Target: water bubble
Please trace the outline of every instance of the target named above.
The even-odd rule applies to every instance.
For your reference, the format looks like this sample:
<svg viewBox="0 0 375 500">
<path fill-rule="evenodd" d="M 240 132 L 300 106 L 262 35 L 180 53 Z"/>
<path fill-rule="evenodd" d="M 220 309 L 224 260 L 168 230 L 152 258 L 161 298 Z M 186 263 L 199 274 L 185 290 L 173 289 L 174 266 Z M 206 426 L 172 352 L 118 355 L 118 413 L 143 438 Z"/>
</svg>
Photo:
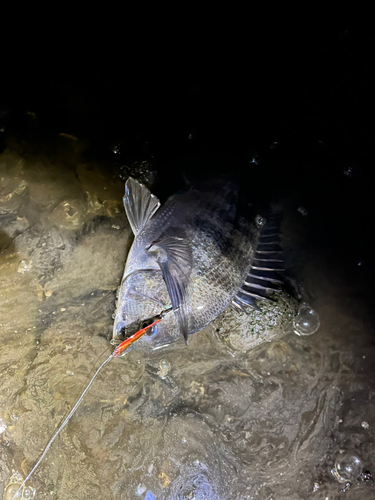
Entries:
<svg viewBox="0 0 375 500">
<path fill-rule="evenodd" d="M 16 493 L 20 486 L 18 483 L 13 483 L 8 485 L 5 491 L 5 500 L 12 500 L 14 497 L 14 500 L 20 500 L 22 497 L 22 490 L 17 493 L 17 496 Z"/>
<path fill-rule="evenodd" d="M 352 177 L 354 172 L 353 166 L 352 168 L 351 166 L 349 167 L 343 171 L 344 175 L 346 175 L 348 177 Z"/>
<path fill-rule="evenodd" d="M 32 263 L 30 260 L 26 259 L 22 259 L 19 263 L 17 270 L 18 273 L 25 274 L 25 273 L 30 271 L 32 267 Z"/>
<path fill-rule="evenodd" d="M 10 479 L 10 483 L 16 483 L 21 484 L 23 480 L 23 476 L 17 471 L 15 471 L 12 475 Z"/>
<path fill-rule="evenodd" d="M 308 215 L 308 211 L 303 206 L 299 206 L 297 210 L 302 216 L 306 216 Z"/>
<path fill-rule="evenodd" d="M 361 427 L 365 429 L 369 429 L 370 426 L 368 422 L 367 421 L 363 421 L 362 423 L 361 421 Z"/>
<path fill-rule="evenodd" d="M 361 475 L 363 466 L 361 460 L 353 453 L 340 453 L 336 458 L 334 470 L 332 471 L 336 478 L 340 482 L 352 481 L 356 479 Z"/>
<path fill-rule="evenodd" d="M 343 487 L 338 491 L 341 493 L 346 493 L 349 489 L 351 485 L 351 483 L 347 481 Z"/>
<path fill-rule="evenodd" d="M 263 217 L 259 215 L 257 215 L 255 219 L 255 224 L 256 222 L 257 226 L 261 227 L 265 225 L 266 221 L 267 220 Z"/>
<path fill-rule="evenodd" d="M 4 433 L 7 427 L 7 426 L 3 420 L 4 419 L 0 418 L 0 434 Z"/>
<path fill-rule="evenodd" d="M 296 334 L 300 336 L 306 336 L 311 335 L 319 329 L 320 325 L 320 320 L 318 314 L 307 304 L 303 303 L 300 307 L 297 315 L 293 321 L 293 329 Z"/>
<path fill-rule="evenodd" d="M 363 471 L 362 472 L 358 479 L 363 482 L 368 481 L 372 481 L 372 475 L 370 471 L 365 471 L 367 470 Z"/>
<path fill-rule="evenodd" d="M 343 173 L 346 177 L 350 178 L 357 177 L 359 173 L 359 169 L 357 165 L 352 164 L 352 165 L 347 166 L 343 171 Z"/>
<path fill-rule="evenodd" d="M 22 493 L 22 499 L 28 500 L 33 498 L 35 494 L 35 489 L 33 489 L 29 487 L 25 487 Z"/>
</svg>

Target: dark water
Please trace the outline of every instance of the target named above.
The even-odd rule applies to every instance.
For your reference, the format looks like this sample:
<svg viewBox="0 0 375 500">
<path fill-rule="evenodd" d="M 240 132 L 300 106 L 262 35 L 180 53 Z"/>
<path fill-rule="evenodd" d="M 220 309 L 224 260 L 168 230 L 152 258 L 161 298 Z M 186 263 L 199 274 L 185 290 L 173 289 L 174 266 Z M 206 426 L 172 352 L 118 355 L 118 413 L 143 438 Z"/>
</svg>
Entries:
<svg viewBox="0 0 375 500">
<path fill-rule="evenodd" d="M 0 495 L 8 500 L 14 484 L 31 469 L 56 427 L 69 410 L 94 369 L 108 354 L 116 292 L 132 238 L 121 202 L 125 178 L 130 174 L 150 185 L 162 200 L 183 186 L 183 178 L 222 172 L 241 173 L 243 187 L 261 210 L 271 201 L 280 202 L 284 212 L 282 231 L 288 267 L 302 297 L 319 315 L 321 326 L 312 336 L 296 336 L 290 325 L 295 304 L 287 295 L 283 321 L 257 335 L 250 331 L 255 319 L 228 313 L 205 330 L 193 336 L 188 348 L 182 342 L 151 354 L 133 353 L 111 362 L 100 375 L 76 415 L 54 444 L 22 496 L 27 497 L 76 500 L 80 498 L 198 500 L 374 498 L 374 316 L 371 298 L 374 273 L 372 245 L 373 165 L 370 85 L 372 44 L 370 34 L 338 23 L 325 30 L 298 31 L 300 43 L 293 43 L 293 35 L 268 54 L 256 57 L 251 78 L 232 61 L 230 77 L 220 78 L 210 71 L 186 70 L 185 78 L 170 80 L 161 69 L 152 87 L 149 78 L 122 79 L 113 63 L 116 53 L 94 50 L 83 65 L 60 49 L 45 48 L 38 60 L 29 60 L 27 47 L 21 59 L 33 77 L 24 92 L 19 92 L 18 70 L 8 61 L 8 92 L 1 93 L 0 226 Z M 209 65 L 224 68 L 223 58 L 213 55 Z"/>
</svg>

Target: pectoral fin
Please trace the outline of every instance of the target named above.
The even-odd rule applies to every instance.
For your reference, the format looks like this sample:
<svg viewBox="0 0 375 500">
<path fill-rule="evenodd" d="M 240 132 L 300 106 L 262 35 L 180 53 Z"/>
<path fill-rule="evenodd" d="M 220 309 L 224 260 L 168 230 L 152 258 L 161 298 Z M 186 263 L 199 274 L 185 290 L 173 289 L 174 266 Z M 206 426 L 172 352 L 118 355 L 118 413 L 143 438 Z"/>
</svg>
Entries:
<svg viewBox="0 0 375 500">
<path fill-rule="evenodd" d="M 130 177 L 125 184 L 125 193 L 123 199 L 123 201 L 127 217 L 134 234 L 135 236 L 151 218 L 160 206 L 160 202 L 158 198 L 152 194 L 147 187 Z"/>
<path fill-rule="evenodd" d="M 186 296 L 193 263 L 191 247 L 185 238 L 173 235 L 169 235 L 153 243 L 149 249 L 150 252 L 154 253 L 163 275 L 171 301 L 172 306 L 180 327 L 181 332 L 187 343 L 188 329 L 188 319 L 185 304 Z"/>
</svg>

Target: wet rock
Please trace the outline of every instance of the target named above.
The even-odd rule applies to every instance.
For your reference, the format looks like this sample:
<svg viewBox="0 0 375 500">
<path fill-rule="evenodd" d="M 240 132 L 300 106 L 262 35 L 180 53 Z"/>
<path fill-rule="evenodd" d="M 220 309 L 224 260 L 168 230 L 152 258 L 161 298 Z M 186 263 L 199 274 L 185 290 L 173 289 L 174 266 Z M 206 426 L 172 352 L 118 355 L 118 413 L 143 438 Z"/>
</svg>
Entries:
<svg viewBox="0 0 375 500">
<path fill-rule="evenodd" d="M 212 325 L 221 341 L 235 352 L 247 351 L 261 344 L 281 337 L 292 320 L 297 313 L 298 309 L 298 301 L 284 292 L 272 295 L 275 302 L 262 301 L 258 301 L 259 311 L 248 308 L 248 314 L 227 309 Z"/>
</svg>

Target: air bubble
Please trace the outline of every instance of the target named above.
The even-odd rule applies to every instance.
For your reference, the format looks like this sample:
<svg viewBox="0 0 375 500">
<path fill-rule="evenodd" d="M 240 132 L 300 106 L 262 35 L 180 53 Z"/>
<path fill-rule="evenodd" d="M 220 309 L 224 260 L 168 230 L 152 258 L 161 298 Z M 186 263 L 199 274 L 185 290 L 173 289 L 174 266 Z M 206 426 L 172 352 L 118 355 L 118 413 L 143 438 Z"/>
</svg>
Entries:
<svg viewBox="0 0 375 500">
<path fill-rule="evenodd" d="M 21 500 L 22 498 L 22 490 L 20 491 L 16 494 L 16 493 L 20 486 L 18 483 L 13 483 L 8 485 L 5 491 L 5 500 L 13 500 L 11 499 L 17 500 Z"/>
<path fill-rule="evenodd" d="M 12 475 L 10 479 L 10 483 L 17 483 L 21 484 L 23 480 L 23 476 L 18 472 L 16 470 Z"/>
<path fill-rule="evenodd" d="M 361 460 L 354 453 L 350 453 L 346 452 L 338 455 L 336 459 L 335 466 L 332 472 L 336 479 L 340 482 L 352 481 L 356 479 L 361 475 L 363 466 Z"/>
<path fill-rule="evenodd" d="M 257 226 L 262 227 L 265 225 L 266 221 L 267 220 L 263 217 L 259 215 L 257 215 L 255 219 L 255 224 L 256 222 Z"/>
<path fill-rule="evenodd" d="M 30 271 L 32 267 L 32 264 L 30 260 L 26 259 L 22 259 L 19 263 L 17 270 L 18 273 L 24 274 Z"/>
<path fill-rule="evenodd" d="M 296 334 L 300 336 L 308 336 L 314 334 L 318 330 L 320 326 L 320 322 L 319 315 L 307 304 L 303 303 L 300 307 L 297 315 L 293 321 L 293 329 Z"/>
<path fill-rule="evenodd" d="M 302 216 L 306 216 L 308 215 L 308 211 L 303 206 L 299 206 L 297 210 Z"/>
<path fill-rule="evenodd" d="M 359 170 L 357 166 L 355 165 L 349 165 L 348 167 L 343 170 L 343 174 L 347 177 L 350 178 L 357 177 Z"/>
<path fill-rule="evenodd" d="M 35 490 L 29 487 L 25 487 L 22 494 L 22 499 L 28 500 L 33 498 L 35 494 Z"/>
</svg>

